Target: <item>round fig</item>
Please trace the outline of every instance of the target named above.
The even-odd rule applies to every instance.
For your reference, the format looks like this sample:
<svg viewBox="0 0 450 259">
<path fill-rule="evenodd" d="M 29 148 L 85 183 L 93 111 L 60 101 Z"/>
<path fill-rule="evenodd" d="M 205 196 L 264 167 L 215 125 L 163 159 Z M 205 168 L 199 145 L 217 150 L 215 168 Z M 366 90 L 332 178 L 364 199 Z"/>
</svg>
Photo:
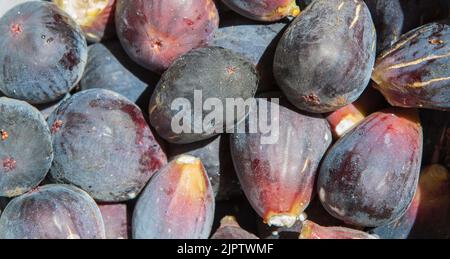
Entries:
<svg viewBox="0 0 450 259">
<path fill-rule="evenodd" d="M 0 218 L 0 239 L 105 239 L 105 231 L 104 224 L 100 210 L 93 199 L 85 192 L 75 187 L 68 185 L 45 185 L 14 199 L 7 206 L 4 212 Z"/>
<path fill-rule="evenodd" d="M 117 0 L 116 21 L 117 34 L 125 50 L 132 59 L 139 64 L 155 72 L 162 72 L 168 68 L 175 59 L 193 49 L 205 46 L 212 36 L 213 31 L 218 28 L 219 18 L 217 9 L 213 0 L 186 0 L 182 1 L 176 0 L 136 0 L 132 1 L 124 0 Z"/>
<path fill-rule="evenodd" d="M 17 6 L 0 18 L 0 66 L 0 89 L 6 96 L 36 104 L 46 103 L 58 100 L 76 86 L 82 75 L 86 64 L 87 56 L 87 46 L 85 38 L 77 24 L 64 12 L 52 3 L 41 1 L 30 1 Z"/>
<path fill-rule="evenodd" d="M 420 170 L 423 145 L 422 136 L 422 128 L 419 121 L 418 115 L 415 111 L 401 110 L 388 110 L 372 114 L 352 130 L 341 138 L 330 150 L 322 163 L 317 185 L 320 199 L 326 210 L 333 216 L 348 224 L 366 227 L 375 227 L 387 224 L 397 219 L 403 215 L 411 204 L 417 188 Z"/>
</svg>

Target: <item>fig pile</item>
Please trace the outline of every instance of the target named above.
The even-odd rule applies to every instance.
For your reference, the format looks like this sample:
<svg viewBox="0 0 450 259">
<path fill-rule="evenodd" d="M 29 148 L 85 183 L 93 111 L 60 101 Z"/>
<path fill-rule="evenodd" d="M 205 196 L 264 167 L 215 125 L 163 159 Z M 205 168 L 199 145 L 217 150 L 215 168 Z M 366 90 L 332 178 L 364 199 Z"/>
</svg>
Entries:
<svg viewBox="0 0 450 259">
<path fill-rule="evenodd" d="M 450 239 L 450 2 L 445 0 L 59 0 L 0 0 L 0 239 L 247 239 L 257 242 L 261 239 Z"/>
</svg>

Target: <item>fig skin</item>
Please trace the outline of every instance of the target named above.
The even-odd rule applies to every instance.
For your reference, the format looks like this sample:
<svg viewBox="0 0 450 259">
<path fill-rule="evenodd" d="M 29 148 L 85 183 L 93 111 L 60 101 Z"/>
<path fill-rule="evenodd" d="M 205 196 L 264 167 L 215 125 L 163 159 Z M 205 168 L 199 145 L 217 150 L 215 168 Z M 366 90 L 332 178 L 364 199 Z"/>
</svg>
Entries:
<svg viewBox="0 0 450 259">
<path fill-rule="evenodd" d="M 259 79 L 255 66 L 247 59 L 230 50 L 219 47 L 207 47 L 193 50 L 175 61 L 173 65 L 164 73 L 151 97 L 149 108 L 150 123 L 162 138 L 173 144 L 189 144 L 209 139 L 232 129 L 247 116 L 248 112 L 245 108 L 238 112 L 236 116 L 226 116 L 226 110 L 235 108 L 235 106 L 227 107 L 227 98 L 248 100 L 254 97 L 258 87 Z M 196 93 L 200 93 L 202 104 L 205 104 L 207 100 L 215 99 L 220 101 L 223 106 L 222 112 L 218 108 L 204 109 L 201 104 L 201 112 L 195 112 L 196 104 Z M 201 124 L 208 118 L 210 113 L 215 116 L 222 115 L 223 117 L 206 125 Z M 173 127 L 174 122 L 184 127 L 190 124 L 190 130 L 177 131 Z M 175 105 L 181 98 L 185 101 L 183 106 L 188 106 L 191 110 Z M 178 117 L 188 117 L 190 111 L 190 119 L 180 118 Z M 187 114 L 182 114 L 179 110 Z"/>
<path fill-rule="evenodd" d="M 71 185 L 54 185 L 52 184 L 39 187 L 21 196 L 14 198 L 7 206 L 0 219 L 0 239 L 105 239 L 105 231 L 104 222 L 100 211 L 94 200 L 85 192 Z"/>
<path fill-rule="evenodd" d="M 133 238 L 136 239 L 207 239 L 210 234 L 213 222 L 215 204 L 213 191 L 205 170 L 200 159 L 187 155 L 181 155 L 172 161 L 158 172 L 150 181 L 140 197 L 136 205 L 133 216 L 132 224 Z"/>
<path fill-rule="evenodd" d="M 325 209 L 333 216 L 351 225 L 366 227 L 376 227 L 390 223 L 403 215 L 410 205 L 417 188 L 420 170 L 423 145 L 423 134 L 417 112 L 413 110 L 393 109 L 375 113 L 368 117 L 359 125 L 340 139 L 330 150 L 322 163 L 317 185 L 319 197 Z"/>
<path fill-rule="evenodd" d="M 119 202 L 131 200 L 137 197 L 152 176 L 160 170 L 167 162 L 166 154 L 153 134 L 140 108 L 122 95 L 108 90 L 100 89 L 90 89 L 78 93 L 63 101 L 47 120 L 51 129 L 54 152 L 54 158 L 50 173 L 52 180 L 59 183 L 69 183 L 79 187 L 86 191 L 95 199 L 102 202 Z"/>
<path fill-rule="evenodd" d="M 127 54 L 137 63 L 153 72 L 162 73 L 178 58 L 193 49 L 206 46 L 210 40 L 214 31 L 218 28 L 219 22 L 219 16 L 215 3 L 211 0 L 187 0 L 183 1 L 175 0 L 136 0 L 132 1 L 126 0 L 118 0 L 116 4 L 116 26 L 117 34 Z"/>
<path fill-rule="evenodd" d="M 300 9 L 297 5 L 295 0 L 230 0 L 221 0 L 225 5 L 234 11 L 252 20 L 270 22 L 277 21 L 290 16 L 297 17 L 300 13 Z"/>
<path fill-rule="evenodd" d="M 87 45 L 86 40 L 78 24 L 64 12 L 52 3 L 41 1 L 30 1 L 19 5 L 8 11 L 4 16 L 0 17 L 0 61 L 0 91 L 11 98 L 23 100 L 33 104 L 44 104 L 59 100 L 76 87 L 82 76 L 85 68 L 87 57 Z"/>
<path fill-rule="evenodd" d="M 316 113 L 325 113 L 334 111 L 351 103 L 359 98 L 368 85 L 374 64 L 376 51 L 376 34 L 369 10 L 362 0 L 316 0 L 311 3 L 291 24 L 280 41 L 277 48 L 274 61 L 274 75 L 279 86 L 291 103 L 301 110 Z"/>
<path fill-rule="evenodd" d="M 278 120 L 280 124 L 279 138 L 275 143 L 264 144 L 263 140 L 266 135 L 261 133 L 239 134 L 231 135 L 230 147 L 234 165 L 243 190 L 255 210 L 269 226 L 290 227 L 295 224 L 311 201 L 316 173 L 319 164 L 326 151 L 331 144 L 332 138 L 328 123 L 322 117 L 314 117 L 296 112 L 296 111 L 268 101 L 264 99 L 258 99 L 258 105 L 267 107 L 273 116 L 279 108 L 279 115 L 269 119 L 271 124 Z M 257 110 L 254 105 L 250 110 L 249 118 L 258 118 Z M 248 118 L 246 123 L 250 123 Z"/>
<path fill-rule="evenodd" d="M 450 26 L 442 23 L 432 23 L 413 30 L 402 36 L 400 40 L 390 48 L 386 49 L 378 58 L 375 67 L 372 78 L 376 83 L 376 87 L 386 98 L 389 103 L 393 106 L 412 108 L 426 108 L 450 111 Z"/>
</svg>

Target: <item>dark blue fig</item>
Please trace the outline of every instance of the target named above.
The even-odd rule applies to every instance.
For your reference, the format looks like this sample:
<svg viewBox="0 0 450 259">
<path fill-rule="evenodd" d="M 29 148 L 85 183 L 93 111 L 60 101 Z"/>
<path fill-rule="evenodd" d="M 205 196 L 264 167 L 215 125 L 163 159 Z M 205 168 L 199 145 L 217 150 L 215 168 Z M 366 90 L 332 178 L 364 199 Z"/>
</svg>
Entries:
<svg viewBox="0 0 450 259">
<path fill-rule="evenodd" d="M 259 79 L 255 66 L 248 60 L 230 50 L 219 47 L 207 47 L 193 50 L 175 61 L 173 65 L 164 73 L 151 98 L 149 108 L 150 122 L 160 136 L 171 143 L 180 144 L 188 144 L 209 139 L 232 128 L 246 117 L 249 112 L 241 108 L 236 116 L 226 116 L 226 111 L 230 111 L 236 106 L 227 107 L 227 99 L 236 100 L 240 98 L 246 101 L 254 96 L 257 90 Z M 216 107 L 212 107 L 211 110 L 203 109 L 207 100 L 221 102 L 223 113 Z M 210 114 L 221 115 L 222 119 L 206 121 Z M 195 112 L 196 107 L 200 107 L 202 112 Z M 173 125 L 181 126 L 179 129 L 174 129 Z"/>
<path fill-rule="evenodd" d="M 36 187 L 45 177 L 51 165 L 53 157 L 53 150 L 51 142 L 51 136 L 49 128 L 44 118 L 40 112 L 29 104 L 22 101 L 1 97 L 0 100 L 0 196 L 8 197 L 12 197 L 20 195 Z"/>
<path fill-rule="evenodd" d="M 155 139 L 140 109 L 133 103 L 124 97 L 111 91 L 100 89 L 91 89 L 76 94 L 63 102 L 48 119 L 48 123 L 51 127 L 55 157 L 51 170 L 51 177 L 58 182 L 69 183 L 79 187 L 86 191 L 96 200 L 108 202 L 117 202 L 135 199 L 153 174 L 159 170 L 166 162 L 166 157 L 160 146 Z"/>
<path fill-rule="evenodd" d="M 0 50 L 0 89 L 6 96 L 27 101 L 36 104 L 46 103 L 58 100 L 76 86 L 83 73 L 87 58 L 87 46 L 86 41 L 79 27 L 66 13 L 62 11 L 54 4 L 42 1 L 32 1 L 17 6 L 0 18 Z"/>
<path fill-rule="evenodd" d="M 292 104 L 303 110 L 316 113 L 322 113 L 334 111 L 356 101 L 368 85 L 375 60 L 376 46 L 376 34 L 369 10 L 363 0 L 316 0 L 311 3 L 292 23 L 284 34 L 277 47 L 274 63 L 274 74 L 278 84 Z"/>
</svg>

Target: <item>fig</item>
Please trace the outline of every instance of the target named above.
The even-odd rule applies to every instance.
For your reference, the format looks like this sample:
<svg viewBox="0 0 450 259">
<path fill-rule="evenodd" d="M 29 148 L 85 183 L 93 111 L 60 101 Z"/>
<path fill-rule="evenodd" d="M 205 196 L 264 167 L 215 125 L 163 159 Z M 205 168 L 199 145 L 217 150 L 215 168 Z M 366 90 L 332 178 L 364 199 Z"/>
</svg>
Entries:
<svg viewBox="0 0 450 259">
<path fill-rule="evenodd" d="M 116 26 L 118 36 L 126 52 L 134 61 L 148 69 L 160 73 L 164 71 L 179 57 L 193 49 L 206 46 L 212 36 L 214 30 L 218 28 L 219 18 L 217 9 L 213 0 L 186 0 L 182 1 L 176 0 L 136 0 L 132 1 L 124 0 L 118 0 L 116 5 Z"/>
<path fill-rule="evenodd" d="M 85 35 L 87 40 L 91 42 L 99 42 L 103 40 L 109 39 L 115 35 L 115 26 L 114 22 L 115 6 L 116 0 L 52 0 L 56 5 L 67 13 L 79 24 Z"/>
<path fill-rule="evenodd" d="M 295 0 L 221 0 L 224 4 L 234 11 L 250 19 L 261 21 L 275 21 L 280 20 L 289 16 L 293 16 L 294 17 L 300 14 L 300 9 L 297 5 Z"/>
<path fill-rule="evenodd" d="M 207 175 L 200 159 L 192 156 L 182 155 L 173 160 L 153 177 L 143 192 L 136 205 L 133 216 L 132 225 L 133 237 L 136 239 L 206 239 L 209 237 L 213 222 L 214 212 L 214 195 Z"/>
<path fill-rule="evenodd" d="M 381 91 L 391 105 L 400 107 L 417 108 L 425 108 L 445 110 L 450 110 L 450 26 L 442 23 L 432 23 L 411 31 L 401 37 L 401 39 L 390 48 L 386 49 L 378 58 L 375 67 L 372 78 L 376 83 L 376 88 Z"/>
<path fill-rule="evenodd" d="M 121 95 L 111 91 L 102 89 L 90 89 L 78 93 L 63 101 L 47 120 L 51 129 L 54 152 L 54 159 L 50 172 L 53 181 L 60 183 L 69 183 L 81 188 L 87 192 L 98 201 L 107 202 L 119 202 L 126 201 L 136 198 L 152 176 L 167 163 L 166 156 L 158 142 L 153 135 L 141 110 L 132 102 Z"/>
<path fill-rule="evenodd" d="M 234 166 L 244 192 L 255 210 L 267 224 L 280 227 L 290 227 L 294 225 L 310 202 L 312 195 L 317 168 L 323 156 L 333 140 L 327 121 L 320 117 L 315 117 L 299 113 L 291 109 L 265 99 L 258 99 L 258 104 L 251 107 L 246 123 L 251 127 L 252 120 L 256 118 L 259 124 L 266 123 L 262 121 L 267 119 L 267 125 L 275 126 L 280 131 L 249 133 L 238 133 L 232 135 L 230 145 Z M 260 109 L 267 109 L 270 118 L 257 116 Z"/>
<path fill-rule="evenodd" d="M 76 86 L 83 74 L 87 58 L 87 45 L 86 40 L 79 27 L 74 20 L 52 3 L 41 1 L 30 1 L 19 5 L 10 10 L 0 18 L 0 64 L 0 90 L 9 97 L 26 101 L 35 104 L 42 104 L 56 101 L 62 98 Z"/>
<path fill-rule="evenodd" d="M 330 150 L 322 163 L 317 185 L 319 197 L 325 209 L 333 216 L 351 225 L 367 227 L 376 227 L 387 224 L 401 217 L 409 207 L 416 191 L 420 170 L 423 145 L 422 129 L 417 112 L 413 110 L 393 109 L 375 113 L 366 118 L 363 122 L 341 138 Z"/>
<path fill-rule="evenodd" d="M 80 189 L 69 185 L 45 185 L 12 200 L 5 209 L 0 218 L 0 239 L 105 239 L 105 234 L 104 223 L 99 209 L 94 200 L 86 193 Z"/>
<path fill-rule="evenodd" d="M 227 100 L 240 100 L 246 101 L 254 97 L 258 86 L 258 76 L 255 66 L 248 60 L 230 50 L 219 47 L 207 47 L 193 50 L 180 58 L 164 73 L 151 98 L 149 110 L 150 122 L 161 137 L 171 143 L 178 144 L 189 144 L 209 139 L 222 133 L 227 132 L 244 119 L 248 111 L 240 108 L 236 116 L 227 116 L 227 111 L 231 111 L 237 107 Z M 208 104 L 213 103 L 208 110 Z"/>
<path fill-rule="evenodd" d="M 36 108 L 25 102 L 4 97 L 0 97 L 0 196 L 5 197 L 13 197 L 21 195 L 37 187 L 44 179 L 51 166 L 54 155 L 53 152 L 51 135 L 49 127 L 44 117 Z"/>
<path fill-rule="evenodd" d="M 369 10 L 362 0 L 316 0 L 311 3 L 290 25 L 277 46 L 274 63 L 274 74 L 278 84 L 292 104 L 298 108 L 309 112 L 320 113 L 332 112 L 353 102 L 359 98 L 368 85 L 374 64 L 376 51 L 376 34 Z"/>
</svg>

